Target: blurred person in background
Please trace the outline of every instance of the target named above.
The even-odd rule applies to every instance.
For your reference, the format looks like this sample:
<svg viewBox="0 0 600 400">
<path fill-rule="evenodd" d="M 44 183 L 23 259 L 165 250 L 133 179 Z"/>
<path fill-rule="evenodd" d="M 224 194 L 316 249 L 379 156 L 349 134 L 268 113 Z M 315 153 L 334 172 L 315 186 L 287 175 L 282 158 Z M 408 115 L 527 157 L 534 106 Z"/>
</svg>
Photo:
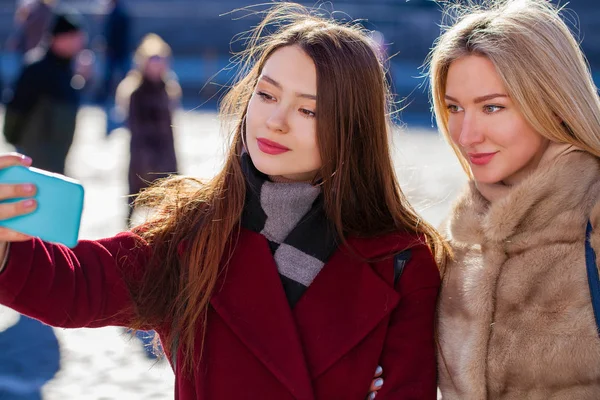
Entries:
<svg viewBox="0 0 600 400">
<path fill-rule="evenodd" d="M 181 98 L 181 89 L 169 65 L 171 54 L 171 48 L 160 36 L 150 33 L 143 38 L 134 56 L 135 67 L 119 85 L 116 92 L 116 104 L 121 113 L 125 113 L 128 126 L 131 134 L 130 147 L 130 158 L 128 178 L 129 186 L 129 204 L 128 221 L 131 216 L 133 209 L 132 205 L 136 195 L 143 189 L 151 185 L 153 181 L 178 172 L 172 124 L 172 115 Z"/>
<path fill-rule="evenodd" d="M 15 52 L 19 63 L 21 63 L 25 54 L 40 45 L 43 39 L 47 37 L 48 30 L 52 21 L 53 15 L 53 11 L 56 1 L 54 0 L 32 0 L 25 2 L 17 2 L 16 7 L 14 21 L 15 27 L 6 42 L 6 51 Z M 5 102 L 12 97 L 12 82 L 6 82 L 0 77 L 1 102 Z"/>
<path fill-rule="evenodd" d="M 137 194 L 157 180 L 178 172 L 172 125 L 172 113 L 179 104 L 181 96 L 181 89 L 173 73 L 168 66 L 171 55 L 171 48 L 160 36 L 150 33 L 143 38 L 134 55 L 135 67 L 117 87 L 115 103 L 118 114 L 125 117 L 131 135 L 130 144 L 130 158 L 128 176 L 129 187 L 127 225 L 129 225 L 133 211 L 133 203 Z M 142 341 L 146 355 L 150 358 L 157 358 L 153 348 L 154 332 L 138 331 L 134 334 Z"/>
<path fill-rule="evenodd" d="M 4 135 L 8 143 L 14 145 L 18 151 L 35 159 L 34 166 L 57 173 L 64 173 L 65 161 L 74 137 L 77 113 L 80 105 L 80 90 L 84 85 L 84 78 L 74 72 L 73 60 L 83 48 L 87 37 L 83 29 L 80 15 L 72 11 L 60 11 L 55 15 L 49 36 L 48 45 L 39 46 L 28 53 L 26 62 L 16 83 L 12 98 L 7 105 L 4 123 Z"/>
<path fill-rule="evenodd" d="M 113 95 L 113 89 L 118 81 L 124 77 L 130 69 L 131 59 L 131 18 L 128 11 L 123 4 L 123 0 L 108 0 L 107 4 L 108 10 L 105 18 L 103 30 L 103 47 L 105 58 L 103 81 L 98 96 L 98 101 L 102 104 L 111 99 Z"/>
<path fill-rule="evenodd" d="M 15 18 L 16 30 L 9 38 L 6 46 L 8 50 L 16 51 L 24 55 L 25 54 L 39 45 L 46 36 L 52 22 L 54 15 L 54 9 L 56 4 L 56 0 L 34 0 L 17 7 Z"/>
</svg>

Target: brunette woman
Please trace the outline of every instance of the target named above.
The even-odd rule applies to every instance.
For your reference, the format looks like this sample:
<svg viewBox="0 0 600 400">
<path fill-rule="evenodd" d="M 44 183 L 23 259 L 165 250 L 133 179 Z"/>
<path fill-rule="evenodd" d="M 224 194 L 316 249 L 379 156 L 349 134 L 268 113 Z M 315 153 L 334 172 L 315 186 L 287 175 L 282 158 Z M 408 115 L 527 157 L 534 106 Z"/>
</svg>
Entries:
<svg viewBox="0 0 600 400">
<path fill-rule="evenodd" d="M 377 364 L 386 370 L 385 382 L 377 397 L 424 400 L 436 398 L 436 367 L 434 337 L 434 316 L 440 279 L 434 255 L 444 256 L 444 247 L 436 231 L 419 217 L 406 200 L 395 179 L 388 141 L 388 94 L 383 67 L 366 33 L 356 25 L 344 25 L 318 16 L 298 6 L 280 5 L 270 11 L 250 39 L 242 76 L 220 105 L 224 121 L 231 123 L 230 149 L 222 170 L 208 183 L 182 177 L 172 178 L 143 193 L 137 202 L 155 211 L 141 227 L 105 240 L 82 241 L 72 250 L 0 229 L 1 255 L 8 257 L 0 278 L 0 302 L 54 326 L 85 327 L 117 325 L 156 330 L 176 373 L 176 399 L 363 399 L 367 393 Z M 12 206 L 0 204 L 0 215 L 6 218 L 33 210 L 26 201 Z M 3 166 L 25 161 L 8 154 L 0 159 Z"/>
</svg>

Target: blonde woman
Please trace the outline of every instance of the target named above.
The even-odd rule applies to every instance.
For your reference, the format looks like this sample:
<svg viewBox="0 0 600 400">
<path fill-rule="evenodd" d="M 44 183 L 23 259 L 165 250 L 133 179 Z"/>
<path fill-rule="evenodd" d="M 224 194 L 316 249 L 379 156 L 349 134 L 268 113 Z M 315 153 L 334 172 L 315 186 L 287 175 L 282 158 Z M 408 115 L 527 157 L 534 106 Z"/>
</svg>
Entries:
<svg viewBox="0 0 600 400">
<path fill-rule="evenodd" d="M 444 274 L 439 307 L 439 384 L 444 399 L 600 399 L 600 343 L 587 281 L 585 254 L 586 226 L 589 219 L 593 227 L 591 242 L 597 254 L 600 248 L 600 102 L 586 62 L 577 42 L 561 18 L 560 10 L 545 0 L 489 1 L 482 6 L 472 5 L 450 11 L 457 19 L 438 40 L 431 54 L 430 65 L 431 93 L 438 127 L 451 145 L 471 181 L 451 212 L 444 230 L 455 253 Z"/>
<path fill-rule="evenodd" d="M 177 172 L 177 164 L 172 125 L 172 112 L 179 102 L 181 95 L 181 89 L 169 67 L 171 48 L 160 36 L 150 33 L 143 38 L 134 56 L 136 66 L 118 86 L 116 94 L 116 107 L 127 115 L 127 124 L 131 133 L 129 174 L 128 174 L 130 201 L 131 205 L 135 195 L 155 180 Z M 129 218 L 134 208 L 129 207 Z"/>
</svg>

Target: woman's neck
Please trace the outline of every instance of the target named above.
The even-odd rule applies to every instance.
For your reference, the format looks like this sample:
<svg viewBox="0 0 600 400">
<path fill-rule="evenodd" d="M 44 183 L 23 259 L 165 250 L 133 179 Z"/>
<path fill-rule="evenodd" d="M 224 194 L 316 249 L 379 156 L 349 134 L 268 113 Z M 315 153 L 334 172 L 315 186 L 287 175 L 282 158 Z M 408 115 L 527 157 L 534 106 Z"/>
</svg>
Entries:
<svg viewBox="0 0 600 400">
<path fill-rule="evenodd" d="M 268 177 L 271 182 L 278 183 L 307 183 L 312 184 L 312 180 L 294 180 L 287 178 L 283 176 L 277 176 L 269 175 Z"/>
<path fill-rule="evenodd" d="M 516 174 L 514 174 L 508 179 L 495 183 L 485 183 L 475 182 L 479 191 L 488 201 L 493 202 L 505 197 L 513 187 L 517 185 L 539 168 L 546 168 L 558 158 L 573 151 L 578 151 L 582 149 L 570 144 L 564 143 L 549 142 L 544 151 L 538 159 L 533 161 L 529 166 Z"/>
</svg>

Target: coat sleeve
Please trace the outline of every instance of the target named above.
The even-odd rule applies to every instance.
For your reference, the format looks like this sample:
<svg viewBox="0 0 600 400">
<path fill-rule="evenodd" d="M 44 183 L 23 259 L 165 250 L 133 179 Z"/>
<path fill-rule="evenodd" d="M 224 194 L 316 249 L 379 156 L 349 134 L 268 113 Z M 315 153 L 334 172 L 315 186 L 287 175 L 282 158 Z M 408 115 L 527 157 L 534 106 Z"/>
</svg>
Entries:
<svg viewBox="0 0 600 400">
<path fill-rule="evenodd" d="M 437 375 L 434 331 L 435 333 L 435 318 L 437 298 L 440 285 L 440 278 L 437 266 L 431 253 L 425 245 L 420 245 L 412 249 L 412 256 L 397 284 L 401 297 L 399 304 L 392 315 L 380 362 L 383 369 L 384 385 L 377 395 L 377 399 L 432 400 L 437 399 Z"/>
<path fill-rule="evenodd" d="M 59 244 L 50 244 L 37 239 L 11 244 L 8 261 L 4 269 L 0 274 L 0 303 L 26 315 L 52 326 L 68 328 L 87 327 L 98 327 L 112 325 L 127 326 L 135 315 L 133 303 L 126 283 L 128 279 L 140 279 L 150 256 L 150 248 L 142 239 L 132 233 L 123 233 L 114 237 L 95 241 L 81 241 L 73 250 Z"/>
<path fill-rule="evenodd" d="M 21 138 L 22 132 L 28 116 L 38 99 L 40 94 L 42 82 L 39 79 L 41 74 L 35 64 L 24 68 L 17 80 L 12 98 L 7 105 L 3 131 L 7 142 L 14 145 L 19 143 Z"/>
</svg>

